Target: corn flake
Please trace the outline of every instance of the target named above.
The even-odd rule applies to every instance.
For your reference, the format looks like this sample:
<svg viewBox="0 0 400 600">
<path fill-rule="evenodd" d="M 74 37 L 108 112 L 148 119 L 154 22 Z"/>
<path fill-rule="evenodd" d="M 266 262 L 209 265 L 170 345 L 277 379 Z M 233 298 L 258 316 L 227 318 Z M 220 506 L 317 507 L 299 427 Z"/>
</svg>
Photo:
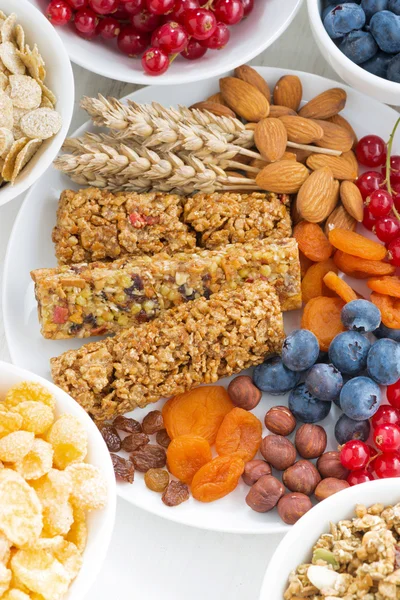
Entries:
<svg viewBox="0 0 400 600">
<path fill-rule="evenodd" d="M 2 177 L 7 181 L 11 181 L 17 157 L 20 152 L 29 141 L 29 137 L 22 137 L 22 138 L 14 142 L 5 158 L 5 162 L 2 171 Z"/>
<path fill-rule="evenodd" d="M 12 75 L 9 77 L 10 91 L 10 97 L 14 106 L 22 109 L 31 110 L 38 108 L 40 105 L 42 97 L 42 91 L 38 83 L 32 77 L 25 75 Z"/>
<path fill-rule="evenodd" d="M 53 460 L 53 448 L 49 443 L 39 438 L 36 438 L 30 451 L 20 461 L 16 462 L 14 466 L 16 471 L 22 475 L 27 480 L 35 480 L 41 478 L 49 472 L 52 466 Z"/>
<path fill-rule="evenodd" d="M 71 579 L 65 567 L 51 553 L 44 550 L 18 550 L 11 560 L 11 567 L 25 586 L 31 591 L 42 595 L 45 600 L 58 600 L 67 592 Z"/>
<path fill-rule="evenodd" d="M 13 589 L 9 589 L 2 597 L 1 596 L 2 600 L 30 600 L 30 596 L 21 590 L 17 588 L 11 588 Z"/>
<path fill-rule="evenodd" d="M 10 388 L 7 393 L 4 402 L 9 407 L 13 407 L 17 405 L 21 402 L 30 400 L 42 402 L 49 406 L 54 410 L 56 404 L 55 399 L 52 393 L 40 384 L 35 382 L 23 382 Z"/>
<path fill-rule="evenodd" d="M 7 564 L 10 558 L 10 553 L 11 545 L 9 541 L 5 536 L 4 534 L 0 532 L 0 563 L 2 563 Z"/>
<path fill-rule="evenodd" d="M 64 414 L 55 421 L 47 435 L 47 440 L 52 444 L 54 451 L 54 466 L 60 469 L 64 469 L 73 462 L 81 462 L 86 457 L 87 451 L 87 435 L 86 431 L 79 420 L 72 415 Z"/>
<path fill-rule="evenodd" d="M 19 414 L 9 411 L 3 411 L 0 403 L 0 438 L 1 438 L 8 434 L 21 429 L 23 419 Z"/>
<path fill-rule="evenodd" d="M 35 154 L 42 144 L 42 140 L 38 139 L 33 139 L 28 142 L 19 153 L 15 161 L 14 169 L 12 175 L 11 182 L 15 181 L 18 175 Z M 22 129 L 21 132 L 22 135 Z"/>
<path fill-rule="evenodd" d="M 35 436 L 32 432 L 22 431 L 16 431 L 6 435 L 0 439 L 0 458 L 3 462 L 12 463 L 22 460 L 25 456 L 32 448 L 35 440 Z"/>
<path fill-rule="evenodd" d="M 52 137 L 60 131 L 62 124 L 61 117 L 57 111 L 47 108 L 38 108 L 21 117 L 20 126 L 24 134 L 30 138 L 35 139 L 47 139 Z"/>
<path fill-rule="evenodd" d="M 17 50 L 14 44 L 10 41 L 6 41 L 0 44 L 0 58 L 5 66 L 11 73 L 16 74 L 25 75 L 25 66 L 21 59 L 17 54 Z M 4 27 L 3 25 L 2 32 L 3 34 Z"/>
<path fill-rule="evenodd" d="M 9 589 L 12 575 L 11 570 L 8 569 L 5 564 L 4 564 L 0 562 L 0 597 Z"/>
<path fill-rule="evenodd" d="M 86 463 L 76 463 L 67 467 L 67 472 L 72 476 L 72 489 L 71 498 L 74 504 L 84 510 L 91 510 L 103 508 L 105 506 L 107 497 L 107 489 L 104 481 L 98 468 L 93 465 Z"/>
<path fill-rule="evenodd" d="M 12 131 L 8 129 L 1 127 L 0 130 L 0 156 L 6 156 L 10 150 L 14 142 L 14 137 Z"/>
<path fill-rule="evenodd" d="M 15 408 L 15 410 L 23 419 L 21 428 L 27 431 L 33 432 L 37 435 L 41 435 L 49 429 L 54 420 L 54 414 L 52 408 L 42 402 L 30 400 L 19 403 Z"/>
<path fill-rule="evenodd" d="M 71 542 L 75 544 L 80 552 L 83 552 L 86 546 L 87 540 L 87 532 L 86 517 L 85 513 L 82 509 L 77 506 L 73 506 L 73 514 L 74 520 L 71 527 L 69 531 L 65 537 L 66 540 Z"/>
<path fill-rule="evenodd" d="M 56 504 L 62 504 L 68 501 L 72 490 L 72 479 L 69 473 L 65 471 L 60 471 L 56 469 L 51 469 L 45 476 L 32 483 L 41 502 L 44 507 L 53 506 Z"/>
<path fill-rule="evenodd" d="M 58 535 L 66 535 L 70 529 L 74 520 L 72 506 L 68 501 L 62 504 L 56 504 L 52 506 L 43 507 L 43 535 L 51 537 Z"/>
<path fill-rule="evenodd" d="M 12 129 L 14 121 L 13 120 L 13 107 L 12 102 L 8 95 L 7 95 L 5 91 L 0 91 L 0 127 L 3 127 L 7 129 Z"/>
<path fill-rule="evenodd" d="M 6 17 L 1 29 L 1 40 L 4 44 L 4 42 L 11 42 L 14 36 L 14 29 L 16 22 L 17 18 L 15 12 Z"/>
</svg>

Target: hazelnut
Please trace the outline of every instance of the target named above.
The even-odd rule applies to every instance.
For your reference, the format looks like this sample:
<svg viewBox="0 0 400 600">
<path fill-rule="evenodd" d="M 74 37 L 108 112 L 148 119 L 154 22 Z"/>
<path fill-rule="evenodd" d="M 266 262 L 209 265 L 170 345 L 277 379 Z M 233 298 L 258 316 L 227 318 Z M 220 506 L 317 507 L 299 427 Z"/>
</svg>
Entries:
<svg viewBox="0 0 400 600">
<path fill-rule="evenodd" d="M 283 406 L 275 406 L 268 411 L 265 416 L 265 425 L 272 433 L 284 436 L 290 435 L 294 430 L 296 426 L 296 420 L 294 416 L 291 411 L 287 407 Z"/>
<path fill-rule="evenodd" d="M 283 474 L 282 479 L 285 486 L 292 492 L 298 492 L 309 496 L 313 494 L 316 487 L 321 480 L 321 476 L 315 466 L 310 462 L 306 460 L 300 460 L 287 469 Z"/>
<path fill-rule="evenodd" d="M 294 492 L 296 493 L 289 493 L 280 498 L 277 507 L 280 518 L 287 524 L 291 525 L 295 523 L 307 512 L 312 508 L 312 503 L 309 497 L 305 494 Z"/>
<path fill-rule="evenodd" d="M 322 478 L 326 478 L 331 477 L 339 479 L 347 479 L 349 472 L 341 463 L 340 458 L 340 453 L 336 451 L 325 452 L 318 460 L 317 463 L 317 467 Z"/>
<path fill-rule="evenodd" d="M 304 424 L 297 430 L 295 438 L 295 445 L 299 454 L 306 459 L 316 458 L 322 455 L 326 448 L 327 442 L 327 436 L 325 431 L 322 426 L 311 424 Z"/>
<path fill-rule="evenodd" d="M 271 466 L 280 471 L 283 471 L 293 465 L 296 459 L 296 450 L 293 444 L 289 440 L 282 436 L 276 435 L 268 435 L 262 440 L 260 450 L 264 458 Z"/>
<path fill-rule="evenodd" d="M 242 476 L 243 480 L 246 485 L 251 486 L 263 476 L 267 475 L 271 475 L 271 468 L 269 464 L 262 460 L 257 459 L 249 461 L 245 464 L 244 471 Z"/>
<path fill-rule="evenodd" d="M 251 377 L 247 376 L 238 376 L 230 382 L 227 391 L 234 405 L 245 410 L 252 410 L 258 405 L 262 396 L 262 392 L 253 383 Z"/>
<path fill-rule="evenodd" d="M 276 505 L 281 497 L 284 493 L 284 487 L 280 481 L 271 475 L 263 475 L 257 482 L 253 484 L 246 497 L 246 502 L 250 508 L 257 512 L 267 512 L 273 509 Z"/>
<path fill-rule="evenodd" d="M 346 488 L 351 487 L 347 481 L 331 477 L 329 477 L 322 480 L 317 486 L 315 490 L 315 496 L 319 502 L 338 492 Z"/>
</svg>

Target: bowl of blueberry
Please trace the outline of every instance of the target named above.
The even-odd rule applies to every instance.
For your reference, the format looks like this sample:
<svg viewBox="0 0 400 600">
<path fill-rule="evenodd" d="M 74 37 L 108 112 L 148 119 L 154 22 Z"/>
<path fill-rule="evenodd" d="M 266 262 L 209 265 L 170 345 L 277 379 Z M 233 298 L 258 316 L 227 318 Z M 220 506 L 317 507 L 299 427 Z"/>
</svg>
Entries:
<svg viewBox="0 0 400 600">
<path fill-rule="evenodd" d="M 330 0 L 307 0 L 310 23 L 315 39 L 322 53 L 340 77 L 350 85 L 362 92 L 388 104 L 400 105 L 400 0 L 344 0 L 340 3 Z"/>
</svg>

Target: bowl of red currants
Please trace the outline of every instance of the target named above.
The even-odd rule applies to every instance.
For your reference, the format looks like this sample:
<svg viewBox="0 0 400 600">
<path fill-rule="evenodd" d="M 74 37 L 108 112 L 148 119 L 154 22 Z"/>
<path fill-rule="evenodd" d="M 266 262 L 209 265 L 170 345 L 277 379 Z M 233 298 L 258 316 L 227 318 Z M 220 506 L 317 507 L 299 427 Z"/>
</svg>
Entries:
<svg viewBox="0 0 400 600">
<path fill-rule="evenodd" d="M 144 84 L 154 83 L 155 76 L 160 85 L 177 84 L 201 80 L 222 74 L 252 59 L 273 43 L 287 29 L 303 0 L 207 0 L 30 0 L 34 5 L 45 13 L 60 35 L 73 62 L 95 73 L 121 81 Z"/>
</svg>

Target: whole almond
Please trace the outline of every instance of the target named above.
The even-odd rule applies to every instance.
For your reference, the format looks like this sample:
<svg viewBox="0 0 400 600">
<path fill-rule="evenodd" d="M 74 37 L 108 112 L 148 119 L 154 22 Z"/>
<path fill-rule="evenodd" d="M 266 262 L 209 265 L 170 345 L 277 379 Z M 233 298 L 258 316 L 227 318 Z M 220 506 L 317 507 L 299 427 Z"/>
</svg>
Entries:
<svg viewBox="0 0 400 600">
<path fill-rule="evenodd" d="M 254 86 L 265 96 L 269 103 L 271 102 L 271 92 L 269 87 L 267 83 L 261 75 L 253 68 L 247 65 L 242 65 L 237 67 L 234 72 L 236 77 Z"/>
<path fill-rule="evenodd" d="M 352 231 L 356 229 L 357 222 L 346 210 L 342 205 L 338 205 L 334 210 L 329 216 L 325 224 L 324 230 L 327 237 L 330 231 L 336 228 L 346 229 Z"/>
<path fill-rule="evenodd" d="M 218 103 L 209 101 L 203 101 L 194 104 L 190 106 L 191 109 L 206 110 L 217 116 L 225 116 L 235 118 L 236 114 L 228 107 Z"/>
<path fill-rule="evenodd" d="M 309 176 L 309 172 L 307 168 L 300 163 L 290 160 L 281 160 L 268 165 L 257 174 L 256 178 L 256 182 L 259 187 L 270 192 L 291 194 L 297 192 Z"/>
<path fill-rule="evenodd" d="M 291 116 L 289 115 L 280 117 L 280 119 L 284 125 L 287 131 L 287 136 L 289 141 L 301 144 L 310 144 L 322 138 L 324 133 L 322 127 L 312 120 L 296 116 Z"/>
<path fill-rule="evenodd" d="M 252 130 L 254 131 L 256 127 L 257 123 L 255 123 L 249 122 L 245 124 L 245 129 L 248 130 Z"/>
<path fill-rule="evenodd" d="M 297 115 L 296 111 L 295 111 L 290 108 L 285 106 L 277 105 L 274 104 L 270 106 L 270 111 L 269 115 L 270 117 L 279 118 L 279 117 L 288 115 L 295 116 Z"/>
<path fill-rule="evenodd" d="M 344 207 L 351 216 L 359 222 L 362 222 L 363 218 L 363 201 L 361 193 L 359 189 L 353 182 L 349 181 L 342 181 L 340 188 L 340 196 L 342 203 Z"/>
<path fill-rule="evenodd" d="M 299 115 L 306 118 L 319 119 L 327 119 L 339 113 L 344 108 L 347 98 L 346 92 L 340 88 L 332 88 L 315 97 L 302 107 L 299 113 Z"/>
<path fill-rule="evenodd" d="M 297 158 L 295 153 L 287 151 L 285 151 L 282 157 L 283 160 L 290 160 L 297 161 Z"/>
<path fill-rule="evenodd" d="M 358 176 L 358 162 L 355 153 L 351 150 L 343 153 L 342 156 L 348 163 L 352 169 L 352 171 L 354 175 L 353 179 L 356 179 Z"/>
<path fill-rule="evenodd" d="M 326 219 L 331 213 L 335 207 L 337 202 L 333 175 L 329 167 L 324 167 L 313 172 L 303 184 L 298 193 L 296 203 L 297 210 L 303 219 L 313 223 L 320 223 Z"/>
<path fill-rule="evenodd" d="M 261 170 L 266 166 L 266 161 L 259 159 L 252 159 L 251 163 L 250 161 L 250 166 L 258 168 Z"/>
<path fill-rule="evenodd" d="M 292 225 L 294 226 L 302 220 L 302 218 L 297 208 L 297 197 L 296 200 L 292 202 L 291 209 L 291 215 Z"/>
<path fill-rule="evenodd" d="M 326 166 L 330 168 L 335 179 L 342 180 L 355 180 L 357 177 L 357 173 L 354 169 L 354 165 L 350 161 L 345 155 L 339 156 L 334 156 L 318 153 L 313 153 L 307 158 L 306 163 L 309 168 L 314 171 Z"/>
<path fill-rule="evenodd" d="M 225 101 L 232 110 L 239 116 L 251 122 L 257 122 L 269 115 L 269 102 L 261 92 L 251 84 L 234 77 L 225 77 L 220 80 L 220 90 Z"/>
<path fill-rule="evenodd" d="M 330 122 L 326 120 L 315 120 L 322 128 L 324 133 L 323 137 L 315 142 L 317 146 L 345 152 L 349 151 L 353 146 L 353 137 L 347 129 L 339 125 Z"/>
<path fill-rule="evenodd" d="M 221 104 L 224 106 L 228 106 L 227 105 L 223 98 L 221 93 L 219 91 L 218 93 L 211 95 L 208 99 L 207 97 L 207 101 L 216 103 Z"/>
<path fill-rule="evenodd" d="M 342 115 L 338 114 L 329 118 L 328 121 L 338 125 L 348 130 L 353 139 L 353 148 L 357 145 L 358 141 L 357 135 L 356 134 L 353 128 L 347 119 L 345 119 Z"/>
<path fill-rule="evenodd" d="M 278 119 L 267 118 L 258 122 L 254 132 L 254 139 L 256 147 L 264 159 L 269 162 L 274 162 L 281 159 L 285 151 L 287 143 L 287 133 L 284 124 Z"/>
<path fill-rule="evenodd" d="M 275 86 L 273 96 L 274 100 L 274 104 L 286 106 L 295 111 L 297 111 L 302 99 L 303 91 L 300 79 L 294 75 L 287 75 L 282 77 L 281 77 Z"/>
</svg>

